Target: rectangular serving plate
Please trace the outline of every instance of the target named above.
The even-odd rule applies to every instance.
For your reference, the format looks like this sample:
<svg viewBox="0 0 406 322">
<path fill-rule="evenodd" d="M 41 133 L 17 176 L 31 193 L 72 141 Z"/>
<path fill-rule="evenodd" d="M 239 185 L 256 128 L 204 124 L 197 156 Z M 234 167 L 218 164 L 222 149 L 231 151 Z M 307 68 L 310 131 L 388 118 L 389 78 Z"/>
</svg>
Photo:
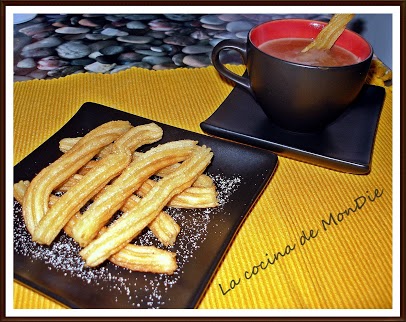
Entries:
<svg viewBox="0 0 406 322">
<path fill-rule="evenodd" d="M 144 273 L 130 271 L 107 262 L 96 268 L 85 268 L 78 252 L 80 248 L 73 240 L 62 233 L 51 246 L 38 245 L 32 242 L 22 220 L 21 206 L 14 200 L 14 277 L 18 281 L 70 308 L 196 308 L 233 239 L 238 232 L 244 220 L 270 180 L 277 167 L 278 159 L 274 153 L 264 150 L 203 135 L 157 122 L 163 129 L 165 135 L 158 143 L 140 148 L 141 152 L 161 143 L 182 139 L 192 139 L 210 147 L 214 153 L 214 157 L 206 172 L 212 177 L 218 189 L 220 206 L 212 209 L 177 210 L 167 209 L 181 227 L 177 242 L 168 249 L 177 253 L 178 270 L 172 275 Z M 113 120 L 128 120 L 135 126 L 154 121 L 98 104 L 89 102 L 82 105 L 78 112 L 56 133 L 14 167 L 14 182 L 21 180 L 30 180 L 43 168 L 58 158 L 61 154 L 58 147 L 61 138 L 82 136 L 103 123 Z M 148 245 L 162 246 L 150 232 L 146 230 L 137 242 Z"/>
</svg>

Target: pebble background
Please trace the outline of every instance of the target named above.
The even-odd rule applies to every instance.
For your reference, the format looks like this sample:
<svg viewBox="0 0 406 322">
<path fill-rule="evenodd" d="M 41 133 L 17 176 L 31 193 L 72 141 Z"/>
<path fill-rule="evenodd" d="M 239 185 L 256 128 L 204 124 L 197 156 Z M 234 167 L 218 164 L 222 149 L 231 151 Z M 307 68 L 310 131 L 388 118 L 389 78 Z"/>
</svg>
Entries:
<svg viewBox="0 0 406 322">
<path fill-rule="evenodd" d="M 213 47 L 223 39 L 245 39 L 249 30 L 254 26 L 265 21 L 286 18 L 302 18 L 329 21 L 331 15 L 326 14 L 320 15 L 312 14 L 296 15 L 268 14 L 203 14 L 199 15 L 187 14 L 76 14 L 72 15 L 42 14 L 28 22 L 14 25 L 14 81 L 22 81 L 34 79 L 51 79 L 73 74 L 89 72 L 94 73 L 115 73 L 131 67 L 137 67 L 155 70 L 181 68 L 196 68 L 209 66 L 211 62 L 210 56 Z M 242 64 L 241 56 L 233 51 L 222 51 L 221 62 L 232 64 Z"/>
</svg>

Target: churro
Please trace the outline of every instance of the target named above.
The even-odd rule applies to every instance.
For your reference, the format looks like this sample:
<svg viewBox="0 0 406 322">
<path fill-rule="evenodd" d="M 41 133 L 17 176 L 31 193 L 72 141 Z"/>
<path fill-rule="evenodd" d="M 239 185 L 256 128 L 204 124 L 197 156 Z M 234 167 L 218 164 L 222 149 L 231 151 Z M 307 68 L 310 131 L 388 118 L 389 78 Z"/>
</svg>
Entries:
<svg viewBox="0 0 406 322">
<path fill-rule="evenodd" d="M 102 157 L 107 155 L 112 152 L 115 146 L 120 145 L 128 147 L 132 152 L 138 148 L 143 145 L 150 144 L 156 142 L 162 138 L 163 132 L 161 127 L 154 123 L 147 124 L 141 125 L 136 126 L 120 137 L 114 144 L 106 146 L 97 156 Z M 76 137 L 74 138 L 64 138 L 59 141 L 59 148 L 61 152 L 65 153 L 71 149 L 72 149 L 75 144 L 79 142 L 82 137 Z"/>
<path fill-rule="evenodd" d="M 81 174 L 75 174 L 72 176 L 60 186 L 55 189 L 56 192 L 65 192 L 67 191 L 75 185 L 78 181 L 82 179 L 83 175 Z M 93 161 L 89 161 L 89 163 L 91 162 Z M 88 172 L 87 170 L 86 173 Z"/>
<path fill-rule="evenodd" d="M 130 197 L 139 186 L 159 169 L 174 163 L 182 161 L 188 157 L 192 152 L 197 142 L 190 140 L 181 140 L 163 144 L 151 149 L 141 156 L 135 159 L 112 184 L 105 189 L 83 214 L 74 226 L 72 231 L 75 239 L 79 242 L 81 246 L 85 246 L 96 236 L 98 231 L 109 221 L 116 211 L 118 211 L 128 197 Z"/>
<path fill-rule="evenodd" d="M 215 188 L 215 186 L 213 180 L 210 176 L 203 174 L 199 176 L 193 184 L 193 187 L 200 187 L 211 188 Z"/>
<path fill-rule="evenodd" d="M 324 27 L 313 41 L 300 52 L 304 53 L 311 49 L 318 50 L 329 50 L 334 44 L 339 37 L 343 32 L 345 30 L 346 26 L 351 20 L 354 16 L 354 14 L 335 14 L 331 19 L 327 26 Z"/>
<path fill-rule="evenodd" d="M 209 187 L 196 187 L 194 186 L 187 188 L 179 194 L 175 196 L 168 202 L 167 206 L 178 208 L 209 208 L 218 206 L 217 193 L 214 185 Z M 143 197 L 155 186 L 157 182 L 148 178 L 141 186 L 136 192 L 137 195 Z"/>
<path fill-rule="evenodd" d="M 193 184 L 194 187 L 203 187 L 207 188 L 214 187 L 215 189 L 215 186 L 212 179 L 208 175 L 202 174 L 196 180 Z M 163 177 L 169 174 L 179 167 L 180 163 L 176 163 L 174 164 L 166 167 L 153 174 L 158 177 Z M 85 174 L 93 167 L 97 164 L 97 160 L 91 160 L 83 167 L 79 170 L 77 174 L 81 174 L 81 175 Z M 133 153 L 133 157 L 137 157 L 141 156 L 144 153 L 137 153 L 136 156 Z M 58 188 L 58 190 L 62 190 L 65 188 Z"/>
<path fill-rule="evenodd" d="M 67 152 L 54 162 L 42 170 L 31 182 L 25 194 L 23 204 L 23 215 L 26 226 L 29 232 L 33 234 L 36 226 L 47 211 L 48 207 L 49 196 L 53 190 L 64 182 L 75 173 L 98 153 L 102 148 L 115 140 L 132 127 L 130 123 L 126 121 L 113 121 L 104 124 L 91 131 L 86 135 Z"/>
<path fill-rule="evenodd" d="M 98 265 L 122 249 L 146 227 L 160 212 L 169 201 L 174 196 L 193 184 L 199 175 L 201 175 L 211 161 L 213 155 L 209 148 L 196 146 L 193 150 L 192 155 L 184 161 L 178 169 L 158 182 L 144 198 L 139 202 L 138 206 L 124 213 L 121 217 L 111 224 L 103 234 L 90 242 L 80 253 L 87 265 L 93 267 Z"/>
<path fill-rule="evenodd" d="M 140 125 L 132 128 L 117 139 L 114 143 L 110 144 L 101 150 L 99 154 L 97 155 L 98 159 L 89 161 L 86 165 L 79 170 L 79 173 L 85 174 L 90 171 L 93 167 L 97 166 L 98 162 L 104 157 L 108 156 L 116 151 L 125 150 L 129 153 L 133 153 L 133 151 L 140 147 L 144 145 L 155 143 L 161 139 L 163 134 L 162 128 L 154 123 L 149 123 L 151 124 Z M 63 184 L 63 188 L 66 189 L 76 183 L 75 177 L 80 177 L 76 174 Z"/>
<path fill-rule="evenodd" d="M 140 246 L 132 244 L 129 244 L 119 252 L 110 257 L 109 260 L 119 266 L 138 271 L 154 273 L 172 274 L 177 269 L 176 254 L 172 252 L 164 250 L 151 246 Z"/>
<path fill-rule="evenodd" d="M 209 175 L 201 174 L 196 180 L 193 184 L 194 187 L 214 187 L 213 179 L 208 176 Z M 180 165 L 180 163 L 177 163 L 170 166 L 164 168 L 157 172 L 155 175 L 159 177 L 164 177 L 168 175 L 177 169 Z"/>
<path fill-rule="evenodd" d="M 214 187 L 213 181 L 208 175 L 202 174 L 193 184 L 194 187 Z M 59 141 L 61 151 L 65 152 L 72 148 L 75 143 L 81 138 L 65 138 Z M 154 174 L 159 177 L 163 177 L 171 173 L 177 169 L 180 165 L 180 163 L 175 163 L 161 169 Z M 84 166 L 78 171 L 78 174 L 85 174 L 93 167 L 97 164 L 97 160 L 91 160 Z M 112 146 L 111 144 L 103 149 L 97 156 L 100 157 L 108 153 Z M 136 151 L 132 154 L 134 158 L 142 156 L 144 153 Z M 139 144 L 139 146 L 133 145 L 132 151 L 143 144 Z M 135 130 L 143 126 L 139 126 L 134 128 Z M 156 125 L 152 122 L 149 126 Z M 126 138 L 122 138 L 123 143 Z M 145 141 L 144 144 L 147 144 Z M 153 143 L 151 139 L 151 143 Z"/>
<path fill-rule="evenodd" d="M 193 184 L 192 187 L 187 188 L 178 195 L 175 196 L 169 201 L 168 206 L 178 208 L 209 208 L 218 206 L 217 193 L 216 188 L 212 182 L 211 178 L 202 174 Z M 82 178 L 83 175 L 75 174 L 61 186 L 57 188 L 57 191 L 62 192 L 66 192 Z M 148 193 L 157 182 L 148 178 L 136 191 L 136 194 L 142 197 Z M 210 178 L 209 182 L 204 178 Z M 98 195 L 94 196 L 97 200 Z M 198 179 L 202 178 L 202 180 Z"/>
<path fill-rule="evenodd" d="M 161 243 L 166 246 L 169 246 L 174 244 L 178 235 L 180 231 L 180 226 L 176 223 L 174 219 L 164 211 L 161 211 L 158 215 L 153 221 L 148 224 L 148 227 L 154 234 Z M 141 200 L 142 199 L 135 195 L 133 195 L 127 199 L 126 203 L 122 206 L 120 210 L 126 212 L 136 207 Z"/>
<path fill-rule="evenodd" d="M 162 250 L 152 246 L 141 246 L 129 244 L 121 250 L 108 259 L 117 265 L 132 270 L 155 273 L 171 274 L 177 269 L 176 254 L 168 251 Z M 154 221 L 149 224 L 153 232 L 155 227 L 159 226 L 158 230 L 161 232 L 161 238 L 164 231 L 166 242 L 162 242 L 166 246 L 172 245 L 175 241 L 180 228 L 167 213 L 162 212 Z M 21 181 L 14 184 L 14 196 L 19 203 L 22 204 L 24 195 L 29 184 L 29 181 Z M 64 230 L 66 234 L 72 237 L 71 230 L 74 224 L 81 215 L 78 211 L 65 226 Z M 57 202 L 59 197 L 51 194 L 49 204 L 51 206 Z M 134 201 L 127 207 L 134 207 L 139 201 Z M 107 229 L 104 227 L 99 232 L 100 235 Z M 132 196 L 135 198 L 139 199 L 137 196 Z"/>
<path fill-rule="evenodd" d="M 49 244 L 53 241 L 69 220 L 74 215 L 97 193 L 115 177 L 122 172 L 124 168 L 128 165 L 131 160 L 131 154 L 124 151 L 119 153 L 113 153 L 104 158 L 99 161 L 97 166 L 90 171 L 75 185 L 59 198 L 58 202 L 53 205 L 38 223 L 32 235 L 32 240 L 42 244 Z"/>
<path fill-rule="evenodd" d="M 163 135 L 163 131 L 161 127 L 160 127 L 154 123 L 149 124 L 141 125 L 134 127 L 124 134 L 118 138 L 116 142 L 111 145 L 111 149 L 106 148 L 101 150 L 98 156 L 100 158 L 102 158 L 109 155 L 113 150 L 121 147 L 129 149 L 131 153 L 140 147 L 144 145 L 155 143 L 161 139 Z"/>
<path fill-rule="evenodd" d="M 20 181 L 14 184 L 13 187 L 13 194 L 15 199 L 16 199 L 22 206 L 25 193 L 30 183 L 28 180 L 20 180 Z"/>
<path fill-rule="evenodd" d="M 59 141 L 59 150 L 64 153 L 65 153 L 71 149 L 75 144 L 79 142 L 82 137 L 77 137 L 73 138 L 64 138 Z"/>
<path fill-rule="evenodd" d="M 163 211 L 162 211 L 153 222 L 151 222 L 148 226 L 161 243 L 162 242 L 165 246 L 173 245 L 180 230 L 179 226 L 173 219 L 173 218 Z M 140 199 L 137 195 L 132 195 L 126 200 L 124 204 L 120 209 L 122 211 L 127 211 L 137 205 Z M 76 174 L 69 179 L 64 185 L 58 188 L 58 191 L 65 192 L 77 183 L 82 177 L 82 175 L 78 175 Z M 73 237 L 72 231 L 74 226 L 79 220 L 82 214 L 78 213 L 74 216 L 73 216 L 65 226 L 65 231 L 69 230 L 68 234 Z M 22 189 L 19 187 L 15 187 L 15 189 Z M 95 199 L 97 199 L 97 195 L 95 195 Z M 179 195 L 182 196 L 183 192 Z M 196 208 L 202 208 L 201 206 Z M 19 184 L 19 186 L 23 184 Z"/>
</svg>

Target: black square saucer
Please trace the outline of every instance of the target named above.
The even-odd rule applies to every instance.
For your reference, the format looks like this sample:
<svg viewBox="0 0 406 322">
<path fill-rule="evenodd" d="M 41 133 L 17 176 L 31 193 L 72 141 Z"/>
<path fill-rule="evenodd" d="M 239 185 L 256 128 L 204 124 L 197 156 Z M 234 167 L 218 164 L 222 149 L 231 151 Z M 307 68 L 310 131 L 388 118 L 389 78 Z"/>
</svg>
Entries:
<svg viewBox="0 0 406 322">
<path fill-rule="evenodd" d="M 347 109 L 341 116 L 322 130 L 316 133 L 299 133 L 285 130 L 272 123 L 251 95 L 239 87 L 235 87 L 226 99 L 208 119 L 200 124 L 202 130 L 209 134 L 270 150 L 281 156 L 290 158 L 338 171 L 356 174 L 366 174 L 370 172 L 373 147 L 378 123 L 385 95 L 384 88 L 365 84 L 359 96 Z"/>
</svg>

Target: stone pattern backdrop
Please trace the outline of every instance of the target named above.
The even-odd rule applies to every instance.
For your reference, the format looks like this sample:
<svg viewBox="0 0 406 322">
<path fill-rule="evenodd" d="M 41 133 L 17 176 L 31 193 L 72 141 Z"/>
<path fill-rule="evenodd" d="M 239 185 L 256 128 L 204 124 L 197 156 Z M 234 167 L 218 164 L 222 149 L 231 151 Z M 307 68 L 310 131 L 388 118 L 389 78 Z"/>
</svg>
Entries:
<svg viewBox="0 0 406 322">
<path fill-rule="evenodd" d="M 222 39 L 246 39 L 247 34 L 252 27 L 265 21 L 286 18 L 303 18 L 324 21 L 329 21 L 332 15 L 305 14 L 301 15 L 275 14 L 149 14 L 39 14 L 34 19 L 24 23 L 14 25 L 14 81 L 22 81 L 34 79 L 51 79 L 79 73 L 116 73 L 131 67 L 137 67 L 155 70 L 182 68 L 196 68 L 209 66 L 211 62 L 210 56 L 213 47 Z M 234 51 L 222 51 L 221 62 L 232 64 L 242 64 L 241 56 Z M 357 21 L 353 21 L 348 28 L 357 29 Z"/>
</svg>

